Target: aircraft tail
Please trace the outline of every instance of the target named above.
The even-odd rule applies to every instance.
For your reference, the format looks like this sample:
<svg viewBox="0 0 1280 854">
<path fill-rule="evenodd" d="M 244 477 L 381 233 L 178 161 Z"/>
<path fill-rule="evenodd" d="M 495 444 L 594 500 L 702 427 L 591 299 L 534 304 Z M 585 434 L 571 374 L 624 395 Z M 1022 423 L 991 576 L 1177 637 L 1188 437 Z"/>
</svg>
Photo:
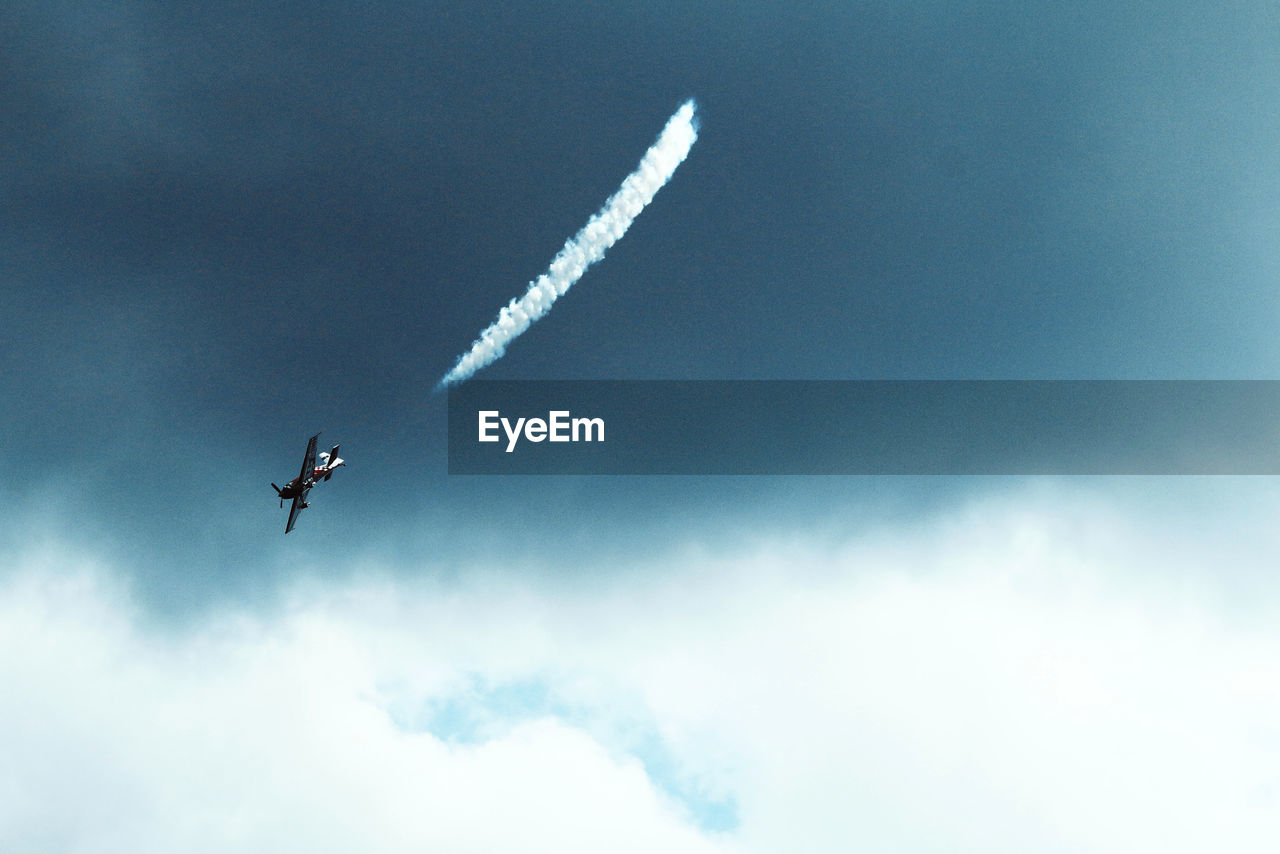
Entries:
<svg viewBox="0 0 1280 854">
<path fill-rule="evenodd" d="M 325 462 L 327 470 L 323 480 L 328 481 L 331 476 L 334 469 L 345 464 L 345 461 L 338 457 L 339 445 L 334 445 L 329 453 L 325 457 Z"/>
</svg>

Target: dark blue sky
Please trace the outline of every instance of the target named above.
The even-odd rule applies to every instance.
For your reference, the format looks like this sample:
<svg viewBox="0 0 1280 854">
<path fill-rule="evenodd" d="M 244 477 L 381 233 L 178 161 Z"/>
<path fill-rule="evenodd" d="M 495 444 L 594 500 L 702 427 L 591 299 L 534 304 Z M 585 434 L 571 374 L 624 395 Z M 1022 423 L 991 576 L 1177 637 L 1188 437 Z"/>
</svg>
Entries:
<svg viewBox="0 0 1280 854">
<path fill-rule="evenodd" d="M 636 542 L 709 536 L 755 517 L 787 529 L 807 518 L 927 506 L 985 484 L 823 479 L 449 479 L 444 473 L 443 399 L 429 392 L 442 373 L 618 186 L 682 99 L 697 98 L 703 130 L 689 158 L 622 241 L 483 377 L 512 378 L 1274 378 L 1280 366 L 1273 334 L 1280 230 L 1279 11 L 1259 3 L 1086 4 L 616 3 L 226 3 L 199 10 L 146 2 L 11 2 L 0 13 L 0 234 L 6 334 L 0 343 L 5 502 L 25 524 L 129 558 L 161 601 L 190 602 L 287 567 L 389 548 L 436 573 L 461 553 L 623 553 Z M 285 542 L 267 483 L 293 473 L 307 435 L 319 428 L 352 461 Z"/>
<path fill-rule="evenodd" d="M 0 815 L 2 851 L 271 852 L 527 851 L 712 854 L 794 851 L 1125 851 L 1141 839 L 1169 852 L 1273 852 L 1279 831 L 1280 489 L 1273 478 L 743 477 L 451 477 L 446 473 L 446 397 L 431 390 L 473 341 L 621 184 L 682 102 L 696 98 L 702 128 L 689 156 L 620 242 L 480 377 L 496 379 L 1280 379 L 1280 5 L 1254 0 L 1023 2 L 604 2 L 9 0 L 0 4 Z M 318 430 L 349 459 L 288 534 L 270 486 L 296 475 L 307 438 Z"/>
</svg>

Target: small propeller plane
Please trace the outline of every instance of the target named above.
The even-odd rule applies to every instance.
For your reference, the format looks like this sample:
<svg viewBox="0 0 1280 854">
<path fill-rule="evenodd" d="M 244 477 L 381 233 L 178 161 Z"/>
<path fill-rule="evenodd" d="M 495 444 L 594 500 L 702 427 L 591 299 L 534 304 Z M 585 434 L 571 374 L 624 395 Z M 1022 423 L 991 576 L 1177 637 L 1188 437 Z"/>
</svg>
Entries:
<svg viewBox="0 0 1280 854">
<path fill-rule="evenodd" d="M 282 488 L 273 483 L 271 485 L 280 499 L 280 506 L 283 507 L 283 500 L 292 498 L 292 502 L 285 533 L 289 533 L 293 528 L 300 511 L 310 505 L 306 499 L 310 490 L 318 481 L 328 481 L 336 468 L 345 465 L 345 461 L 338 457 L 339 445 L 334 445 L 330 451 L 319 453 L 319 465 L 317 465 L 317 442 L 319 433 L 310 438 L 299 476 L 288 483 Z"/>
</svg>

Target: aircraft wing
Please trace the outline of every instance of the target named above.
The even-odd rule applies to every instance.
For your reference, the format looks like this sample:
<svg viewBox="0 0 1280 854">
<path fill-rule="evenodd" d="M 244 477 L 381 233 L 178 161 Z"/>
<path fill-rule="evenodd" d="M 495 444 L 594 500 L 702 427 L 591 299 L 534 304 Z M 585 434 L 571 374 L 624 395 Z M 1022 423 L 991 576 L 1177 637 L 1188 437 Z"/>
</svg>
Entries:
<svg viewBox="0 0 1280 854">
<path fill-rule="evenodd" d="M 301 510 L 306 502 L 305 500 L 309 489 L 304 489 L 292 499 L 292 502 L 285 532 L 286 534 L 291 531 Z"/>
<path fill-rule="evenodd" d="M 317 455 L 317 441 L 320 434 L 316 434 L 310 438 L 305 455 L 300 475 L 300 483 L 305 487 L 313 478 Z"/>
</svg>

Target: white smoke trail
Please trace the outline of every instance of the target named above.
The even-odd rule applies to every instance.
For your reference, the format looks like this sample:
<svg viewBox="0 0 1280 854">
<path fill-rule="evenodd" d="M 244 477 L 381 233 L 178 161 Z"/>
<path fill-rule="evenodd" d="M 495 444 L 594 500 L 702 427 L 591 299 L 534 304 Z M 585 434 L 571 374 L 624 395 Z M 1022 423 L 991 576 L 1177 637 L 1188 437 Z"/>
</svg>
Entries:
<svg viewBox="0 0 1280 854">
<path fill-rule="evenodd" d="M 697 136 L 694 101 L 690 100 L 683 104 L 670 119 L 657 140 L 644 156 L 636 170 L 625 179 L 619 189 L 554 258 L 548 270 L 532 282 L 524 295 L 513 300 L 499 312 L 498 319 L 482 332 L 471 348 L 443 378 L 437 388 L 466 380 L 478 370 L 502 356 L 508 344 L 548 311 L 553 302 L 576 282 L 590 265 L 602 259 L 606 251 L 623 235 L 640 212 L 671 177 L 679 164 L 684 160 Z"/>
</svg>

